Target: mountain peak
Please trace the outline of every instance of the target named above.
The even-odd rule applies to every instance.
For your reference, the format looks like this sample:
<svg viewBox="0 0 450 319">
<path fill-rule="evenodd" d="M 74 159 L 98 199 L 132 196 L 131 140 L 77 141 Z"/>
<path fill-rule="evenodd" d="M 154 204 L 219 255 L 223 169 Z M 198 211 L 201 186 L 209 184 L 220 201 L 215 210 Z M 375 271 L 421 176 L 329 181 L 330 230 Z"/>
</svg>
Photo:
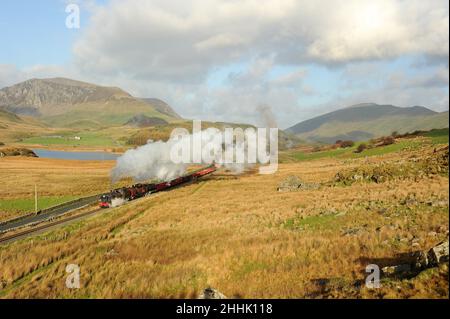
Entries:
<svg viewBox="0 0 450 319">
<path fill-rule="evenodd" d="M 113 87 L 104 87 L 93 84 L 65 78 L 49 78 L 41 79 L 33 78 L 6 88 L 0 89 L 0 107 L 13 111 L 19 109 L 24 110 L 29 109 L 40 114 L 52 112 L 57 108 L 67 105 L 98 101 L 107 101 L 114 98 L 131 98 L 131 95 L 121 89 Z"/>
<path fill-rule="evenodd" d="M 371 102 L 367 102 L 365 103 L 360 103 L 352 105 L 345 107 L 345 109 L 356 108 L 363 107 L 367 107 L 378 106 L 378 104 Z"/>
</svg>

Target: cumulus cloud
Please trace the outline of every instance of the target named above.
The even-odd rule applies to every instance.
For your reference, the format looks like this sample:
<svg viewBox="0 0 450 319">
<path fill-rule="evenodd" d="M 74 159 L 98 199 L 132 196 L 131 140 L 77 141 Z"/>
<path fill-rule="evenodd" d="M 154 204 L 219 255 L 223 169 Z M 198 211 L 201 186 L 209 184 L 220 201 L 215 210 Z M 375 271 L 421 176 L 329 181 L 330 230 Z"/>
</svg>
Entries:
<svg viewBox="0 0 450 319">
<path fill-rule="evenodd" d="M 449 72 L 448 67 L 440 67 L 432 71 L 425 75 L 422 74 L 413 76 L 409 76 L 401 72 L 393 74 L 388 80 L 387 86 L 391 88 L 409 89 L 420 88 L 447 88 L 449 84 Z"/>
<path fill-rule="evenodd" d="M 168 0 L 147 1 L 143 0 L 120 1 L 114 0 L 111 4 L 97 9 L 93 14 L 90 25 L 75 47 L 76 61 L 80 67 L 103 73 L 120 73 L 124 68 L 136 77 L 157 78 L 168 78 L 172 81 L 201 81 L 212 66 L 260 55 L 274 55 L 280 63 L 298 63 L 306 61 L 325 63 L 343 63 L 361 60 L 391 58 L 406 54 L 422 54 L 447 57 L 448 53 L 448 29 L 449 25 L 448 6 L 444 1 L 380 1 L 343 0 L 331 1 L 255 0 L 229 1 L 213 0 L 209 1 L 193 0 L 188 1 Z"/>
<path fill-rule="evenodd" d="M 428 107 L 436 111 L 446 111 L 449 107 L 448 93 L 449 73 L 448 66 L 437 66 L 426 72 L 412 75 L 402 71 L 396 71 L 384 70 L 377 64 L 365 65 L 365 68 L 369 70 L 377 69 L 379 72 L 367 72 L 365 77 L 357 78 L 353 77 L 350 81 L 343 83 L 343 88 L 348 89 L 352 87 L 357 88 L 353 94 L 346 96 L 337 97 L 332 103 L 326 103 L 320 107 L 326 109 L 341 107 L 362 102 L 373 102 L 379 104 L 391 104 L 399 106 L 412 106 L 419 105 Z M 344 72 L 343 78 L 349 78 L 347 73 Z M 350 73 L 357 72 L 352 66 Z M 373 85 L 373 83 L 382 83 L 379 85 Z"/>
</svg>

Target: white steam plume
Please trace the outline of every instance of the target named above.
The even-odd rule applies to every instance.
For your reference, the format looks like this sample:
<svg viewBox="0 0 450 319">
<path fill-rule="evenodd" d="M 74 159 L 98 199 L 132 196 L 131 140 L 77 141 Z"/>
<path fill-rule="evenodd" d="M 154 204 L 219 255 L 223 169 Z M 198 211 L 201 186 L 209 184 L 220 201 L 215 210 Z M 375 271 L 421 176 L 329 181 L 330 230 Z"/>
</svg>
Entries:
<svg viewBox="0 0 450 319">
<path fill-rule="evenodd" d="M 111 201 L 111 206 L 113 207 L 117 207 L 123 205 L 126 201 L 122 198 L 113 198 Z"/>
<path fill-rule="evenodd" d="M 150 179 L 156 179 L 164 181 L 168 181 L 184 174 L 189 164 L 193 163 L 198 164 L 208 164 L 215 163 L 221 165 L 235 173 L 240 173 L 244 171 L 246 167 L 251 166 L 247 162 L 247 146 L 245 142 L 240 142 L 235 133 L 235 140 L 230 143 L 225 142 L 225 132 L 214 128 L 210 128 L 193 134 L 187 134 L 180 138 L 178 137 L 170 138 L 167 142 L 159 141 L 156 142 L 150 141 L 145 145 L 127 151 L 117 159 L 116 165 L 111 172 L 111 178 L 113 182 L 125 177 L 131 177 L 136 181 L 142 181 Z M 232 144 L 237 148 L 244 149 L 243 153 L 245 157 L 243 163 L 225 163 L 223 154 L 227 146 Z M 174 149 L 180 149 L 184 143 L 190 145 L 190 161 L 187 163 L 173 163 L 170 152 Z M 193 142 L 196 138 L 196 134 L 201 134 L 201 148 L 197 148 L 193 147 Z"/>
</svg>

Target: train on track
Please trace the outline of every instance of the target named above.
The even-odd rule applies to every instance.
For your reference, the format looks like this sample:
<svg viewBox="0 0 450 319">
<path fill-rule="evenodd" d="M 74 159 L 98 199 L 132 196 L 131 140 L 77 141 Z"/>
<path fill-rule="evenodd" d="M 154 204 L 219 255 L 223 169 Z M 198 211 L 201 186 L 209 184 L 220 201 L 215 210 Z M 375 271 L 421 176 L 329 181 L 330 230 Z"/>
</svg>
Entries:
<svg viewBox="0 0 450 319">
<path fill-rule="evenodd" d="M 100 201 L 99 206 L 102 208 L 108 208 L 114 206 L 123 202 L 132 200 L 154 193 L 166 190 L 177 186 L 186 183 L 195 181 L 199 178 L 213 173 L 217 169 L 215 165 L 210 165 L 210 166 L 200 169 L 191 173 L 166 182 L 147 184 L 136 184 L 129 187 L 123 187 L 112 190 L 108 193 L 102 194 L 100 197 Z"/>
</svg>

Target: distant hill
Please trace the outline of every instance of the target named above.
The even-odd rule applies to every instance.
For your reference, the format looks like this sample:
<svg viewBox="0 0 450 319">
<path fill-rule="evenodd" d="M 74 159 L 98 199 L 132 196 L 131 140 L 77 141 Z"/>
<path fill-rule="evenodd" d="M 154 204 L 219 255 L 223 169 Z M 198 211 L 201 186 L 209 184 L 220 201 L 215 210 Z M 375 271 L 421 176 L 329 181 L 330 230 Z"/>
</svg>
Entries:
<svg viewBox="0 0 450 319">
<path fill-rule="evenodd" d="M 48 128 L 44 124 L 38 120 L 29 116 L 19 116 L 15 114 L 5 110 L 0 110 L 0 142 L 8 142 L 16 140 L 22 138 L 30 136 L 33 134 L 38 134 L 48 132 Z"/>
<path fill-rule="evenodd" d="M 11 112 L 9 112 L 5 110 L 0 110 L 0 121 L 17 122 L 23 122 L 23 121 L 20 117 L 15 114 Z"/>
<path fill-rule="evenodd" d="M 402 133 L 418 130 L 425 130 L 448 127 L 448 122 L 449 116 L 448 111 L 440 113 L 431 110 L 421 106 L 406 107 L 404 108 L 391 105 L 380 105 L 372 103 L 364 103 L 355 105 L 322 115 L 299 123 L 287 129 L 286 131 L 306 140 L 319 142 L 332 143 L 339 139 L 364 140 L 383 135 L 388 135 L 395 131 Z"/>
<path fill-rule="evenodd" d="M 0 90 L 0 109 L 20 115 L 30 115 L 39 118 L 50 125 L 62 127 L 76 127 L 80 125 L 84 128 L 88 126 L 96 127 L 100 126 L 121 125 L 137 114 L 143 114 L 150 117 L 159 118 L 169 122 L 180 118 L 169 105 L 158 99 L 138 99 L 118 87 L 106 87 L 64 78 L 51 78 L 49 79 L 31 79 Z"/>
</svg>

